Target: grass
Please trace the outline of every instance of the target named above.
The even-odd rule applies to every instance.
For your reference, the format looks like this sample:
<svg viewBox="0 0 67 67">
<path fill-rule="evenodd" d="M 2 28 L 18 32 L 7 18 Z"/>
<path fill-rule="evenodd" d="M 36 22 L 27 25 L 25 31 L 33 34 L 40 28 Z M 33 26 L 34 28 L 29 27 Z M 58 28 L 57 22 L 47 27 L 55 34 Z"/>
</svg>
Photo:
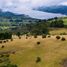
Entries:
<svg viewBox="0 0 67 67">
<path fill-rule="evenodd" d="M 57 35 L 65 33 L 67 34 L 67 29 L 65 28 L 58 28 L 50 30 L 50 34 Z"/>
<path fill-rule="evenodd" d="M 67 25 L 67 18 L 64 18 L 63 21 L 64 21 L 64 25 Z"/>
<path fill-rule="evenodd" d="M 67 41 L 56 40 L 56 36 L 51 36 L 53 37 L 49 38 L 42 39 L 42 36 L 38 36 L 38 38 L 31 37 L 31 39 L 28 38 L 27 40 L 24 35 L 23 37 L 22 35 L 22 39 L 20 39 L 16 37 L 13 38 L 15 39 L 11 42 L 10 40 L 8 43 L 1 44 L 0 47 L 3 45 L 6 47 L 2 49 L 1 47 L 0 49 L 0 53 L 6 51 L 6 52 L 9 51 L 16 51 L 16 53 L 15 54 L 11 54 L 10 56 L 10 60 L 11 60 L 13 64 L 17 64 L 18 66 L 19 67 L 61 67 L 61 64 L 59 63 L 61 63 L 63 59 L 67 58 Z M 37 57 L 40 57 L 41 58 L 41 62 L 37 63 L 36 62 Z M 37 43 L 39 40 L 41 43 L 38 47 Z M 66 38 L 67 40 L 67 36 L 63 36 Z"/>
</svg>

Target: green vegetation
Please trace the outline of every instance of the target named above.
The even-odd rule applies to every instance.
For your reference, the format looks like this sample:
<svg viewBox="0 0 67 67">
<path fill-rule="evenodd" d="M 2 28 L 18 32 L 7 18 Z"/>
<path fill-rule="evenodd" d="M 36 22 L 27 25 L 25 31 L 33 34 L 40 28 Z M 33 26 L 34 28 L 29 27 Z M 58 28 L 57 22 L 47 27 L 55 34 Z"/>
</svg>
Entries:
<svg viewBox="0 0 67 67">
<path fill-rule="evenodd" d="M 0 24 L 0 67 L 18 67 L 16 66 L 21 67 L 65 67 L 61 64 L 62 62 L 64 61 L 62 60 L 67 58 L 67 24 L 66 26 L 67 21 L 66 23 L 67 19 L 66 21 L 67 18 L 54 18 L 46 20 L 34 20 L 36 21 L 31 20 L 27 20 L 23 22 L 22 20 L 17 20 L 20 18 L 16 18 L 12 17 L 14 18 L 10 18 L 9 17 L 8 22 L 6 18 L 6 23 L 3 19 L 2 17 L 2 21 L 0 20 L 1 21 Z"/>
<path fill-rule="evenodd" d="M 12 38 L 12 34 L 10 33 L 6 33 L 8 32 L 4 33 L 0 33 L 0 40 L 11 39 Z"/>
<path fill-rule="evenodd" d="M 23 34 L 21 35 L 30 33 L 32 35 L 36 35 L 49 34 L 49 31 L 52 29 L 56 30 L 54 29 L 59 28 L 66 28 L 67 26 L 67 17 L 62 18 L 62 17 L 58 18 L 54 18 L 46 20 L 31 20 L 33 19 L 29 20 L 31 19 L 24 21 L 25 20 L 21 21 L 20 21 L 16 19 L 12 19 L 14 18 L 8 20 L 14 20 L 12 21 L 8 21 L 7 17 L 5 22 L 4 20 L 3 22 L 3 18 L 2 21 L 0 23 L 0 33 L 8 32 L 12 32 L 14 34 L 18 34 L 16 33 L 20 32 L 20 34 Z M 14 21 L 15 20 L 17 21 Z"/>
<path fill-rule="evenodd" d="M 5 54 L 3 55 L 4 54 L 0 55 L 0 67 L 17 67 L 17 65 L 11 64 L 11 62 L 9 58 L 9 54 Z"/>
</svg>

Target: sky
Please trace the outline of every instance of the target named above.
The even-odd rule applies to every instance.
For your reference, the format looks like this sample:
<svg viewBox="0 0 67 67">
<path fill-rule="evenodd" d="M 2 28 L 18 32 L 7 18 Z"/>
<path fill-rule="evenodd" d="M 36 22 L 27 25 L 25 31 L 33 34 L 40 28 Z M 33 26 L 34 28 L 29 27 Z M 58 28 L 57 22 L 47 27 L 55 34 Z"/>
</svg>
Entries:
<svg viewBox="0 0 67 67">
<path fill-rule="evenodd" d="M 60 4 L 67 5 L 67 1 L 65 0 L 0 0 L 0 9 L 4 10 L 5 11 L 9 11 L 17 13 L 30 14 L 30 13 L 33 14 L 32 12 L 33 10 L 31 9 L 42 6 L 46 6 L 59 5 Z"/>
</svg>

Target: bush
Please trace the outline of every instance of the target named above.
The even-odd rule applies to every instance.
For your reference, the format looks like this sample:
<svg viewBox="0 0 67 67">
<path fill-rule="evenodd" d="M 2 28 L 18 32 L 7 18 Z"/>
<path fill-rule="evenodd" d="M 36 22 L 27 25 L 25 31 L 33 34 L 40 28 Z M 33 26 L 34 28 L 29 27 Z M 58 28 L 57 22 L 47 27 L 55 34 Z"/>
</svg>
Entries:
<svg viewBox="0 0 67 67">
<path fill-rule="evenodd" d="M 27 39 L 28 39 L 27 35 L 26 38 Z"/>
<path fill-rule="evenodd" d="M 9 64 L 4 65 L 6 64 L 0 66 L 1 67 L 19 67 L 17 65 Z"/>
<path fill-rule="evenodd" d="M 67 33 L 63 32 L 65 33 L 60 33 L 60 35 L 67 35 Z"/>
<path fill-rule="evenodd" d="M 15 54 L 17 52 L 13 51 L 12 54 Z"/>
<path fill-rule="evenodd" d="M 41 60 L 41 58 L 39 57 L 36 58 L 36 63 L 39 63 Z"/>
<path fill-rule="evenodd" d="M 6 53 L 6 57 L 9 57 L 11 55 L 7 54 Z"/>
<path fill-rule="evenodd" d="M 60 39 L 61 37 L 60 36 L 56 36 L 56 39 Z"/>
<path fill-rule="evenodd" d="M 20 35 L 19 38 L 20 39 L 21 39 Z"/>
<path fill-rule="evenodd" d="M 34 35 L 34 38 L 37 38 L 37 35 Z"/>
<path fill-rule="evenodd" d="M 42 35 L 42 38 L 46 38 L 46 35 Z"/>
<path fill-rule="evenodd" d="M 26 34 L 27 37 L 30 37 L 28 36 L 30 35 Z"/>
<path fill-rule="evenodd" d="M 6 41 L 2 41 L 5 43 L 6 43 Z"/>
<path fill-rule="evenodd" d="M 3 55 L 2 53 L 1 58 L 5 56 Z"/>
<path fill-rule="evenodd" d="M 39 43 L 41 42 L 37 42 L 37 45 L 41 44 Z"/>
<path fill-rule="evenodd" d="M 16 35 L 19 37 L 21 35 L 20 31 L 19 33 L 18 31 Z"/>
<path fill-rule="evenodd" d="M 7 38 L 6 42 L 10 41 L 8 40 Z"/>
<path fill-rule="evenodd" d="M 52 36 L 48 35 L 48 39 L 49 38 Z"/>
<path fill-rule="evenodd" d="M 11 41 L 13 41 L 13 38 L 11 38 Z"/>
<path fill-rule="evenodd" d="M 64 41 L 66 40 L 63 36 L 61 40 Z"/>
<path fill-rule="evenodd" d="M 4 62 L 2 61 L 4 60 L 0 59 L 0 63 Z"/>
<path fill-rule="evenodd" d="M 4 48 L 4 46 L 3 44 L 1 48 Z"/>
<path fill-rule="evenodd" d="M 1 41 L 0 41 L 1 44 L 3 42 Z"/>
</svg>

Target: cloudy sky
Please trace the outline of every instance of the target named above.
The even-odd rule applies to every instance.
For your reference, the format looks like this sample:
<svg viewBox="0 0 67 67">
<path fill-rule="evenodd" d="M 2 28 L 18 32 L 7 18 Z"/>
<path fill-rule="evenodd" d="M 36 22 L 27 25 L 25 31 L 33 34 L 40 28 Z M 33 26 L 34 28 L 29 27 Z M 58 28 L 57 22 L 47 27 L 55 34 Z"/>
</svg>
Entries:
<svg viewBox="0 0 67 67">
<path fill-rule="evenodd" d="M 30 12 L 32 12 L 32 8 L 37 7 L 43 6 L 44 5 L 45 6 L 58 5 L 60 4 L 67 5 L 67 4 L 66 0 L 0 0 L 0 9 L 3 9 L 5 11 L 10 11 L 18 13 L 29 14 L 31 14 L 29 13 L 34 14 L 32 13 Z"/>
</svg>

